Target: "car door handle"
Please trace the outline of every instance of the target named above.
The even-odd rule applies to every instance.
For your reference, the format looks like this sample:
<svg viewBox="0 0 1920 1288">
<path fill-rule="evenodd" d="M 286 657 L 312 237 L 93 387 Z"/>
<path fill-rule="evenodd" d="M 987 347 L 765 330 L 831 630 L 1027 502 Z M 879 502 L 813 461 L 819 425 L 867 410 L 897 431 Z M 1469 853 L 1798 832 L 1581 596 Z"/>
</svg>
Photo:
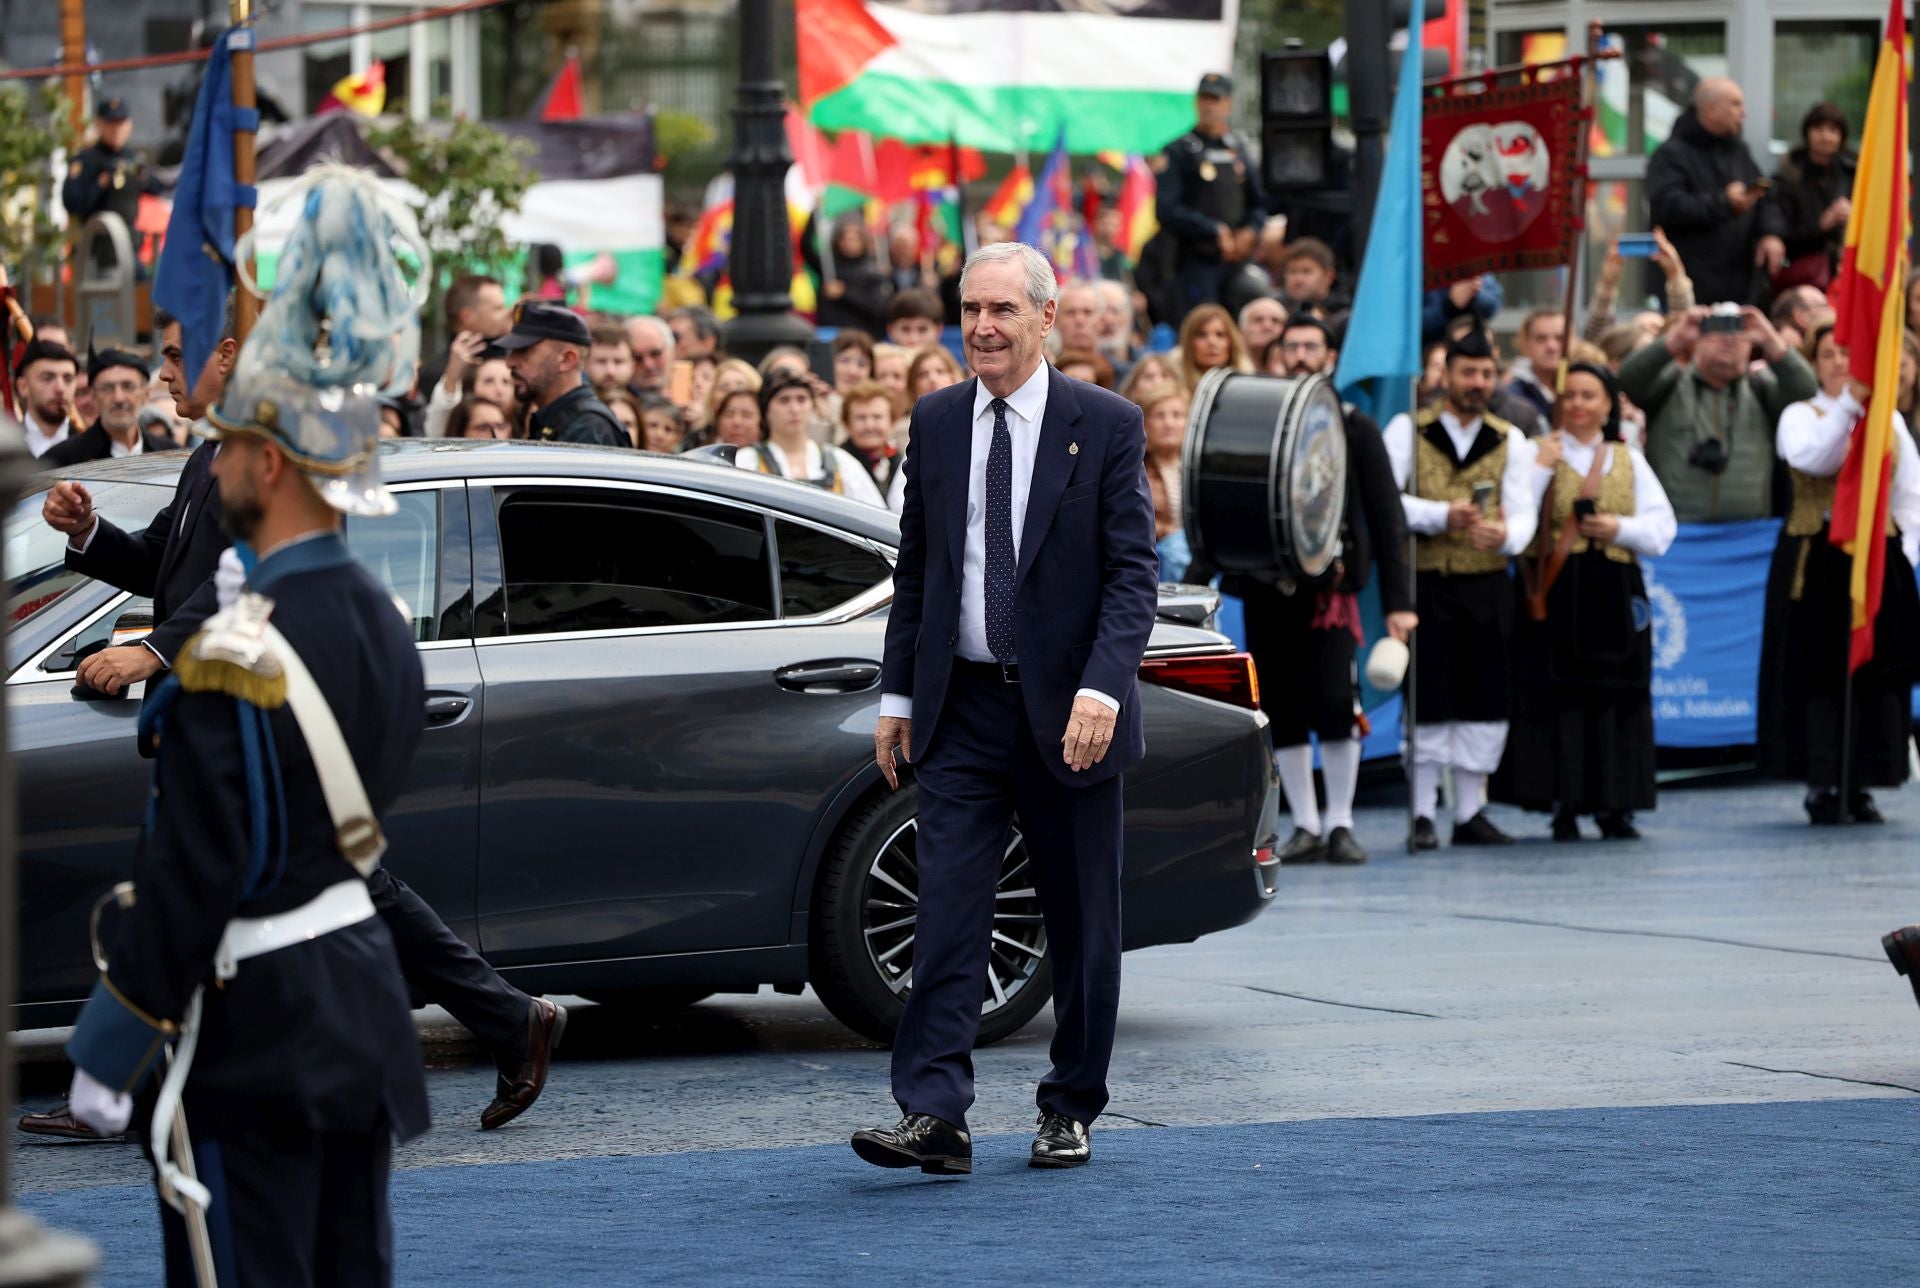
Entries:
<svg viewBox="0 0 1920 1288">
<path fill-rule="evenodd" d="M 831 660 L 798 664 L 784 668 L 775 673 L 775 680 L 781 687 L 797 692 L 819 694 L 854 693 L 871 689 L 878 684 L 881 672 L 880 663 L 868 660 Z"/>
<path fill-rule="evenodd" d="M 464 697 L 448 695 L 441 695 L 427 698 L 425 704 L 426 723 L 430 726 L 450 723 L 461 717 L 471 705 L 470 700 Z"/>
</svg>

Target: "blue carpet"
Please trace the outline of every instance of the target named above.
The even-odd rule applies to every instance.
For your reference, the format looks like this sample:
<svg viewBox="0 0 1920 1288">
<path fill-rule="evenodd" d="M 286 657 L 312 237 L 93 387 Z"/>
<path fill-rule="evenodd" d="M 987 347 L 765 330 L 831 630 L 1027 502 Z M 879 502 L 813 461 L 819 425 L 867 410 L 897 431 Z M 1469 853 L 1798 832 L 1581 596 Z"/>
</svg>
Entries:
<svg viewBox="0 0 1920 1288">
<path fill-rule="evenodd" d="M 1912 1272 L 1920 1119 L 1910 1101 L 1888 1099 L 1752 1105 L 1558 1111 L 1099 1132 L 1095 1165 L 1078 1173 L 1033 1172 L 1024 1167 L 1025 1136 L 981 1140 L 972 1178 L 939 1180 L 866 1168 L 841 1146 L 536 1162 L 401 1171 L 394 1183 L 400 1285 L 841 1283 L 951 1280 L 1136 1285 L 1358 1281 L 1451 1284 L 1863 1284 L 1900 1281 Z M 158 1282 L 157 1219 L 147 1188 L 123 1186 L 20 1198 L 27 1210 L 103 1245 L 108 1287 Z"/>
</svg>

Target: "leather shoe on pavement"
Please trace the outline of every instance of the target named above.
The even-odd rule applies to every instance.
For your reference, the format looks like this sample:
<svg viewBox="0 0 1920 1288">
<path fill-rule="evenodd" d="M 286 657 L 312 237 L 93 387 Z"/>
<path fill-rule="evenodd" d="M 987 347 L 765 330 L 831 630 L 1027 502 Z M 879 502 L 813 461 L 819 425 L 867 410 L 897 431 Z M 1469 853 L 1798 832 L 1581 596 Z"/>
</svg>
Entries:
<svg viewBox="0 0 1920 1288">
<path fill-rule="evenodd" d="M 1450 843 L 1455 846 L 1466 845 L 1505 846 L 1513 844 L 1513 838 L 1498 829 L 1483 810 L 1464 823 L 1456 822 Z"/>
<path fill-rule="evenodd" d="M 529 1014 L 527 1044 L 524 1056 L 510 1069 L 501 1067 L 497 1081 L 496 1097 L 481 1115 L 481 1130 L 494 1130 L 513 1120 L 532 1106 L 541 1094 L 549 1071 L 551 1054 L 559 1046 L 567 1021 L 566 1009 L 543 997 L 533 999 Z"/>
<path fill-rule="evenodd" d="M 1364 864 L 1368 857 L 1367 852 L 1359 845 L 1350 828 L 1342 826 L 1331 829 L 1326 842 L 1326 861 L 1331 864 L 1342 865 L 1353 865 Z"/>
<path fill-rule="evenodd" d="M 1920 924 L 1897 929 L 1882 938 L 1883 949 L 1898 973 L 1907 978 L 1915 993 L 1916 1001 L 1920 1003 Z"/>
<path fill-rule="evenodd" d="M 1302 828 L 1296 827 L 1292 835 L 1277 854 L 1282 865 L 1296 865 L 1322 862 L 1327 857 L 1325 844 L 1319 836 Z"/>
<path fill-rule="evenodd" d="M 1552 839 L 1557 842 L 1576 842 L 1582 839 L 1577 816 L 1568 811 L 1561 811 L 1555 814 L 1552 823 Z"/>
<path fill-rule="evenodd" d="M 1426 817 L 1416 817 L 1408 839 L 1409 852 L 1415 851 L 1434 850 L 1439 849 L 1439 841 L 1433 821 Z"/>
<path fill-rule="evenodd" d="M 1083 1166 L 1090 1161 L 1090 1130 L 1088 1126 L 1066 1116 L 1049 1111 L 1043 1111 L 1038 1118 L 1038 1125 L 1031 1149 L 1029 1166 L 1035 1168 L 1065 1169 Z"/>
<path fill-rule="evenodd" d="M 1812 826 L 1836 826 L 1842 822 L 1842 809 L 1838 792 L 1831 789 L 1808 791 L 1803 803 Z"/>
<path fill-rule="evenodd" d="M 963 1175 L 971 1173 L 971 1139 L 968 1131 L 927 1114 L 908 1114 L 893 1128 L 864 1129 L 853 1134 L 850 1147 L 865 1162 L 884 1168 L 908 1168 L 918 1166 L 922 1172 L 935 1175 Z"/>
<path fill-rule="evenodd" d="M 1596 815 L 1596 821 L 1604 839 L 1613 840 L 1640 840 L 1642 835 L 1634 824 L 1632 814 L 1626 810 Z"/>
<path fill-rule="evenodd" d="M 1852 821 L 1857 824 L 1881 824 L 1885 822 L 1884 816 L 1880 813 L 1870 793 L 1863 791 L 1850 793 L 1848 811 Z"/>
<path fill-rule="evenodd" d="M 131 1139 L 128 1134 L 110 1135 L 99 1132 L 76 1119 L 65 1102 L 48 1111 L 23 1114 L 18 1121 L 19 1130 L 26 1133 L 82 1142 L 115 1142 Z"/>
</svg>

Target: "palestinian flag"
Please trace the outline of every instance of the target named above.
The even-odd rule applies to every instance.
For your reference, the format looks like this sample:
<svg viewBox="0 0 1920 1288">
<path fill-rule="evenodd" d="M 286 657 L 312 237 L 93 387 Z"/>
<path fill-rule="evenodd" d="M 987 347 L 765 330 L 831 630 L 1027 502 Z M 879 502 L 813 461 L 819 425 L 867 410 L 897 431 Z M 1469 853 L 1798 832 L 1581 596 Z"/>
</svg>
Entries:
<svg viewBox="0 0 1920 1288">
<path fill-rule="evenodd" d="M 801 101 L 814 125 L 829 129 L 861 129 L 918 143 L 946 142 L 1002 152 L 1045 151 L 1062 127 L 1070 124 L 1076 150 L 1152 153 L 1192 126 L 1194 86 L 1205 72 L 1231 70 L 1238 0 L 796 0 Z"/>
</svg>

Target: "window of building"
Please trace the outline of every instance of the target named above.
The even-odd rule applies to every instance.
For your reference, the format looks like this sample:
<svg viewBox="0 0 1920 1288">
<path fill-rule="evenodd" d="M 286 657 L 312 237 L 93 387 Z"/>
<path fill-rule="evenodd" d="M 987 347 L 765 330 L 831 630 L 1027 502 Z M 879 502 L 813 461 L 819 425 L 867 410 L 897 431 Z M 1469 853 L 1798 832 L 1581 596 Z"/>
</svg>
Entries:
<svg viewBox="0 0 1920 1288">
<path fill-rule="evenodd" d="M 891 568 L 884 559 L 865 548 L 815 528 L 779 519 L 775 524 L 783 617 L 804 617 L 826 612 L 844 603 L 891 576 Z"/>
<path fill-rule="evenodd" d="M 1848 145 L 1857 149 L 1881 37 L 1881 23 L 1872 21 L 1784 21 L 1775 25 L 1771 149 L 1777 157 L 1802 144 L 1800 125 L 1807 111 L 1818 102 L 1830 102 L 1842 108 L 1850 124 Z"/>
<path fill-rule="evenodd" d="M 510 492 L 500 503 L 498 516 L 504 572 L 507 631 L 513 635 L 744 622 L 775 618 L 764 520 L 754 513 L 687 500 L 613 490 L 536 488 Z"/>
</svg>

